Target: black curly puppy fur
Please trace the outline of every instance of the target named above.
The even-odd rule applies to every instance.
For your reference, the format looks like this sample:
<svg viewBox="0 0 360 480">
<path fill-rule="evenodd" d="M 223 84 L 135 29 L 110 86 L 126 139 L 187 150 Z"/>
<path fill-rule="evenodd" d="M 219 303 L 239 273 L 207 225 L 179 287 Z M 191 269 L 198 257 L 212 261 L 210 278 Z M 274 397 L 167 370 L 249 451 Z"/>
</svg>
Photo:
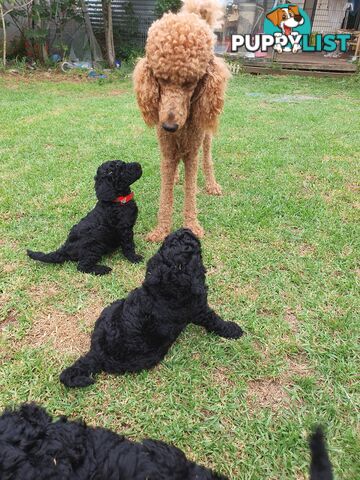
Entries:
<svg viewBox="0 0 360 480">
<path fill-rule="evenodd" d="M 309 442 L 311 453 L 310 476 L 310 480 L 333 480 L 332 466 L 327 452 L 324 434 L 321 426 L 317 426 L 313 431 L 310 437 Z"/>
<path fill-rule="evenodd" d="M 207 330 L 225 338 L 239 338 L 244 333 L 236 323 L 223 321 L 208 305 L 207 296 L 207 287 L 205 283 L 205 270 L 202 259 L 200 242 L 189 229 L 181 229 L 166 238 L 159 250 L 148 262 L 145 279 L 141 287 L 131 292 L 126 299 L 116 301 L 104 310 L 97 321 L 92 335 L 90 351 L 61 373 L 60 379 L 63 384 L 69 387 L 84 387 L 95 382 L 92 375 L 102 371 L 121 374 L 127 372 L 133 372 L 151 368 L 159 363 L 189 322 L 202 326 Z"/>
<path fill-rule="evenodd" d="M 78 262 L 78 271 L 99 275 L 104 275 L 111 271 L 110 267 L 96 264 L 103 255 L 111 252 L 120 247 L 125 257 L 132 263 L 136 263 L 142 260 L 142 256 L 136 254 L 133 236 L 133 228 L 136 222 L 138 211 L 137 206 L 131 195 L 130 185 L 141 177 L 142 171 L 140 164 L 136 163 L 129 163 L 116 160 L 103 163 L 98 169 L 95 178 L 95 190 L 98 201 L 93 209 L 77 224 L 73 226 L 65 243 L 57 250 L 51 253 L 35 252 L 27 249 L 28 257 L 47 263 L 54 263 L 61 264 L 67 261 Z"/>
<path fill-rule="evenodd" d="M 227 480 L 224 476 L 214 473 L 210 470 L 187 460 L 183 452 L 177 448 L 156 440 L 145 440 L 137 444 L 106 429 L 88 427 L 82 422 L 68 421 L 63 417 L 54 422 L 44 409 L 34 404 L 24 404 L 15 410 L 5 410 L 0 419 L 0 480 L 168 480 Z"/>
<path fill-rule="evenodd" d="M 182 451 L 177 448 L 155 440 L 144 440 L 138 444 L 105 429 L 88 427 L 83 423 L 76 421 L 67 421 L 65 416 L 54 422 L 44 409 L 34 403 L 20 405 L 16 410 L 6 409 L 0 417 L 0 480 L 185 480 L 227 480 L 227 477 L 187 460 Z M 327 452 L 323 432 L 319 426 L 310 437 L 311 460 L 310 473 L 310 480 L 333 480 L 332 469 Z"/>
</svg>

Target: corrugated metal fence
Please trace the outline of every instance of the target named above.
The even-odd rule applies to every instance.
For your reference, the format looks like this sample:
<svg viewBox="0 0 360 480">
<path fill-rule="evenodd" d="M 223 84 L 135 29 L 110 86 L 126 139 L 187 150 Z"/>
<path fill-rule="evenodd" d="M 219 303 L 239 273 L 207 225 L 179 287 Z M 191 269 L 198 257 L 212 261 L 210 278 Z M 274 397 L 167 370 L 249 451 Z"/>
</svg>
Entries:
<svg viewBox="0 0 360 480">
<path fill-rule="evenodd" d="M 117 32 L 127 31 L 128 27 L 129 16 L 127 13 L 127 4 L 131 4 L 137 25 L 137 29 L 136 42 L 139 46 L 144 47 L 146 40 L 147 32 L 150 26 L 155 19 L 154 11 L 155 5 L 155 0 L 132 0 L 131 2 L 124 0 L 112 0 L 113 23 L 115 36 Z M 103 21 L 101 0 L 85 0 L 93 27 L 95 31 L 103 30 Z"/>
</svg>

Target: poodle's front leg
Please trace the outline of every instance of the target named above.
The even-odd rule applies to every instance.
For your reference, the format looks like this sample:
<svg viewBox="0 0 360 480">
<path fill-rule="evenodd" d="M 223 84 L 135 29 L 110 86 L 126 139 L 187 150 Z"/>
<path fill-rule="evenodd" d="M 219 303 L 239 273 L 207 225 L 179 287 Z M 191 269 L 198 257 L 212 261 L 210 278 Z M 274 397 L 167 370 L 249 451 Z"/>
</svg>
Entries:
<svg viewBox="0 0 360 480">
<path fill-rule="evenodd" d="M 222 337 L 231 339 L 235 339 L 240 338 L 243 334 L 243 330 L 236 323 L 229 321 L 225 321 L 220 318 L 210 307 L 206 307 L 205 311 L 198 316 L 192 323 L 204 327 L 207 331 L 212 332 Z"/>
<path fill-rule="evenodd" d="M 172 220 L 174 186 L 176 169 L 178 161 L 170 156 L 163 156 L 161 164 L 161 180 L 160 203 L 158 214 L 158 224 L 154 230 L 147 235 L 147 240 L 154 242 L 161 242 L 170 232 Z"/>
<path fill-rule="evenodd" d="M 132 228 L 127 229 L 122 231 L 120 235 L 120 242 L 123 253 L 126 258 L 132 263 L 137 263 L 144 259 L 143 258 L 142 255 L 136 254 L 135 247 L 134 236 Z"/>
<path fill-rule="evenodd" d="M 196 154 L 184 157 L 185 171 L 185 189 L 184 196 L 185 194 L 184 205 L 184 227 L 191 229 L 196 236 L 200 238 L 204 236 L 204 231 L 198 221 L 197 216 L 196 198 L 197 188 L 198 155 Z"/>
<path fill-rule="evenodd" d="M 92 375 L 101 371 L 101 365 L 99 361 L 95 355 L 90 351 L 85 355 L 79 358 L 72 366 L 65 369 L 60 375 L 60 380 L 65 386 L 73 388 L 80 387 L 84 387 L 93 384 L 95 381 Z"/>
<path fill-rule="evenodd" d="M 212 151 L 212 136 L 210 133 L 206 133 L 204 137 L 203 143 L 202 148 L 203 146 L 203 153 L 202 162 L 206 185 L 206 192 L 211 195 L 221 195 L 222 191 L 221 187 L 216 181 L 214 170 L 211 149 Z"/>
</svg>

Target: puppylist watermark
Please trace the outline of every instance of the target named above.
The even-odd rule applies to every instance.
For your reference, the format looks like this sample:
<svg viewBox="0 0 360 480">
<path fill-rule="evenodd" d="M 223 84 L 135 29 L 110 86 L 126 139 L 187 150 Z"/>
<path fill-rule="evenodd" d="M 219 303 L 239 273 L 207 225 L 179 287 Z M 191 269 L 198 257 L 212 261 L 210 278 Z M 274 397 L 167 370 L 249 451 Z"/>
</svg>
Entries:
<svg viewBox="0 0 360 480">
<path fill-rule="evenodd" d="M 350 34 L 315 34 L 311 35 L 311 23 L 307 13 L 296 5 L 283 4 L 277 7 L 269 12 L 266 16 L 264 23 L 264 33 L 252 35 L 253 34 L 233 34 L 231 37 L 231 52 L 236 53 L 240 47 L 244 47 L 248 52 L 267 52 L 272 47 L 277 53 L 288 52 L 296 53 L 300 51 L 307 52 L 333 52 L 338 49 L 341 52 L 346 52 L 347 48 L 347 43 L 351 36 Z"/>
</svg>

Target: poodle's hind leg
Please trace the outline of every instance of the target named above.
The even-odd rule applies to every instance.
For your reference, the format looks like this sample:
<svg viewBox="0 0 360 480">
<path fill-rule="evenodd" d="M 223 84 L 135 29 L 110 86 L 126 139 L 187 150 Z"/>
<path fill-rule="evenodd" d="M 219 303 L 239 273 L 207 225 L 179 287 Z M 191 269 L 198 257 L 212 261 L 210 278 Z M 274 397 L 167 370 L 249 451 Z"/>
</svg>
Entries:
<svg viewBox="0 0 360 480">
<path fill-rule="evenodd" d="M 206 188 L 206 192 L 211 195 L 222 195 L 222 190 L 220 185 L 216 181 L 213 164 L 212 155 L 212 136 L 210 133 L 206 133 L 204 137 L 203 143 L 202 148 L 203 146 L 202 162 L 203 170 L 205 178 Z"/>
<path fill-rule="evenodd" d="M 99 265 L 93 262 L 92 262 L 88 259 L 84 259 L 80 261 L 79 262 L 77 268 L 79 272 L 92 274 L 100 276 L 105 275 L 111 272 L 113 270 L 109 267 L 104 265 Z"/>
<path fill-rule="evenodd" d="M 194 324 L 199 325 L 203 327 L 208 331 L 225 338 L 232 339 L 236 339 L 241 337 L 244 333 L 242 329 L 235 322 L 227 321 L 222 320 L 210 307 L 207 307 L 205 312 L 199 314 L 199 315 L 196 319 L 192 321 Z"/>
<path fill-rule="evenodd" d="M 198 161 L 198 154 L 185 156 L 184 158 L 185 170 L 184 215 L 184 227 L 190 229 L 199 238 L 203 237 L 204 231 L 202 227 L 199 223 L 197 217 L 196 197 L 197 191 L 197 183 Z"/>
<path fill-rule="evenodd" d="M 78 388 L 85 387 L 94 383 L 95 381 L 93 375 L 101 371 L 101 365 L 94 354 L 90 351 L 85 355 L 79 358 L 72 366 L 65 369 L 60 375 L 60 380 L 65 386 L 73 388 L 80 387 Z"/>
<path fill-rule="evenodd" d="M 110 267 L 102 265 L 98 265 L 97 263 L 101 258 L 101 254 L 97 250 L 92 243 L 91 247 L 86 245 L 84 246 L 82 250 L 85 253 L 81 256 L 80 256 L 77 268 L 80 272 L 92 274 L 101 276 L 110 273 L 112 269 Z"/>
<path fill-rule="evenodd" d="M 154 230 L 147 235 L 147 240 L 153 242 L 161 242 L 170 232 L 172 221 L 174 187 L 176 168 L 179 161 L 171 157 L 163 157 L 161 165 L 161 182 L 160 203 L 158 215 L 158 223 Z"/>
</svg>

